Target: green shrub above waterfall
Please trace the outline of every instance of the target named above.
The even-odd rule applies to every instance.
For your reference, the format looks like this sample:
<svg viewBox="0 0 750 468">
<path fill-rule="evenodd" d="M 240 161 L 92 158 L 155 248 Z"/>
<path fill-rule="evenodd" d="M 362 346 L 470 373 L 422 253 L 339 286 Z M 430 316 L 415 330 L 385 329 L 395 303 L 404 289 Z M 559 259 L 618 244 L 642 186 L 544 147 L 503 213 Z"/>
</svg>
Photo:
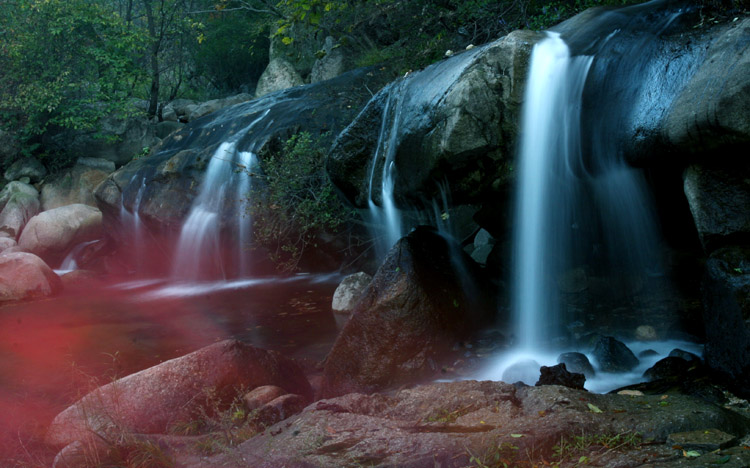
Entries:
<svg viewBox="0 0 750 468">
<path fill-rule="evenodd" d="M 342 204 L 324 170 L 325 153 L 328 146 L 320 144 L 320 139 L 307 132 L 301 132 L 293 136 L 263 157 L 261 163 L 263 174 L 254 174 L 265 182 L 250 195 L 250 208 L 254 229 L 254 243 L 269 250 L 271 258 L 281 271 L 295 271 L 305 250 L 318 247 L 316 238 L 323 233 L 339 231 L 347 222 L 353 219 L 354 213 Z"/>
</svg>

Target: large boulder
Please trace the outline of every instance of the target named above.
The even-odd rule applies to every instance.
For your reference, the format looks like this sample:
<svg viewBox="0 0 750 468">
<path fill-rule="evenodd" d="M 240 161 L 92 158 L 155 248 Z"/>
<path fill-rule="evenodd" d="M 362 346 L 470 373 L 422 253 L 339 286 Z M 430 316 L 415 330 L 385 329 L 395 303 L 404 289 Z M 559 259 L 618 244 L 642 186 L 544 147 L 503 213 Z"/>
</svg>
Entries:
<svg viewBox="0 0 750 468">
<path fill-rule="evenodd" d="M 78 204 L 73 204 L 40 213 L 29 220 L 18 241 L 19 246 L 27 251 L 35 254 L 54 265 L 60 262 L 69 251 L 78 244 L 102 238 L 102 213 L 97 209 L 88 205 Z"/>
<path fill-rule="evenodd" d="M 38 197 L 24 192 L 16 192 L 10 197 L 0 213 L 0 231 L 13 239 L 17 239 L 29 220 L 38 214 L 40 210 L 40 203 Z"/>
<path fill-rule="evenodd" d="M 44 178 L 47 173 L 47 171 L 43 164 L 36 158 L 22 158 L 17 160 L 6 169 L 4 176 L 7 181 L 15 181 L 27 176 L 31 182 L 37 182 Z"/>
<path fill-rule="evenodd" d="M 250 101 L 223 108 L 211 114 L 191 122 L 181 130 L 168 136 L 155 153 L 131 162 L 114 173 L 95 190 L 95 198 L 104 215 L 107 234 L 123 243 L 128 232 L 121 217 L 123 205 L 130 214 L 137 211 L 145 226 L 152 232 L 160 234 L 178 232 L 200 187 L 208 163 L 222 143 L 234 140 L 236 152 L 254 152 L 262 156 L 264 152 L 300 131 L 307 131 L 314 135 L 321 135 L 321 145 L 329 145 L 335 134 L 351 121 L 371 96 L 369 90 L 381 89 L 387 78 L 386 73 L 370 68 L 355 70 L 329 81 L 288 89 Z M 237 205 L 228 198 L 219 220 L 222 226 L 236 221 Z M 191 103 L 176 101 L 172 103 L 179 112 L 188 112 Z"/>
<path fill-rule="evenodd" d="M 333 296 L 332 303 L 332 310 L 336 313 L 347 313 L 353 310 L 372 280 L 371 276 L 363 272 L 359 272 L 346 276 L 336 289 Z"/>
<path fill-rule="evenodd" d="M 73 168 L 64 171 L 45 181 L 41 191 L 41 198 L 42 212 L 64 206 L 77 203 L 96 206 L 93 193 L 95 188 L 115 170 L 115 166 L 113 162 L 104 159 L 80 158 Z"/>
<path fill-rule="evenodd" d="M 195 120 L 223 108 L 251 100 L 253 96 L 246 94 L 240 94 L 221 99 L 210 100 L 199 104 L 188 114 L 188 120 L 190 121 Z"/>
<path fill-rule="evenodd" d="M 312 391 L 301 369 L 294 363 L 275 352 L 259 349 L 235 340 L 226 340 L 128 376 L 96 389 L 58 415 L 51 424 L 46 435 L 47 443 L 61 447 L 77 440 L 87 440 L 94 434 L 106 435 L 113 430 L 136 433 L 165 433 L 174 423 L 194 421 L 203 411 L 207 413 L 226 406 L 245 392 L 260 386 L 273 385 L 312 401 Z"/>
<path fill-rule="evenodd" d="M 338 136 L 328 156 L 327 169 L 334 183 L 351 202 L 366 208 L 371 174 L 376 174 L 375 186 L 380 186 L 379 176 L 386 158 L 381 148 L 387 140 L 390 146 L 388 159 L 394 161 L 402 177 L 396 176 L 395 195 L 398 201 L 412 201 L 437 191 L 434 181 L 447 179 L 454 198 L 476 198 L 484 191 L 504 184 L 509 180 L 519 122 L 520 107 L 532 47 L 543 35 L 528 31 L 515 31 L 502 39 L 454 56 L 395 82 L 376 95 L 354 122 Z M 382 156 L 375 161 L 376 152 Z"/>
<path fill-rule="evenodd" d="M 704 58 L 689 82 L 673 103 L 665 120 L 664 131 L 665 138 L 672 144 L 678 146 L 681 151 L 693 153 L 738 145 L 746 145 L 750 143 L 750 119 L 747 114 L 750 107 L 750 50 L 747 46 L 747 38 L 750 34 L 750 18 L 744 18 L 719 27 L 713 32 Z"/>
<path fill-rule="evenodd" d="M 261 97 L 267 94 L 293 87 L 299 86 L 305 83 L 299 74 L 289 62 L 281 58 L 276 58 L 271 61 L 259 79 L 256 90 L 255 97 Z"/>
<path fill-rule="evenodd" d="M 639 364 L 639 360 L 625 344 L 610 336 L 602 336 L 596 343 L 592 352 L 599 368 L 604 372 L 626 372 L 631 370 Z"/>
<path fill-rule="evenodd" d="M 666 403 L 660 395 L 633 397 L 625 395 L 602 395 L 556 386 L 518 388 L 501 382 L 460 381 L 423 385 L 386 394 L 349 394 L 310 405 L 292 420 L 280 423 L 242 444 L 234 451 L 209 458 L 195 457 L 180 459 L 180 465 L 189 468 L 216 468 L 235 465 L 240 458 L 245 465 L 257 468 L 296 467 L 315 468 L 362 465 L 417 468 L 483 466 L 541 466 L 561 461 L 560 466 L 588 465 L 593 466 L 713 466 L 715 462 L 702 459 L 696 464 L 682 465 L 685 458 L 667 442 L 670 434 L 692 430 L 705 431 L 717 427 L 735 436 L 742 436 L 750 427 L 747 419 L 727 409 L 688 396 L 672 395 Z M 590 447 L 560 453 L 561 443 L 572 444 L 584 437 L 588 440 L 607 440 L 602 443 L 592 442 Z M 727 457 L 723 454 L 711 459 L 740 460 L 737 456 Z M 744 466 L 750 459 L 746 453 L 736 466 Z"/>
<path fill-rule="evenodd" d="M 704 248 L 709 252 L 723 245 L 731 244 L 740 238 L 750 239 L 750 168 L 750 159 L 743 164 L 735 164 L 716 167 L 709 167 L 702 165 L 693 165 L 687 168 L 683 175 L 684 189 L 697 231 Z"/>
<path fill-rule="evenodd" d="M 458 268 L 454 262 L 466 262 L 465 255 L 458 259 L 452 258 L 449 242 L 429 228 L 420 227 L 399 241 L 391 250 L 353 311 L 350 319 L 340 334 L 326 360 L 324 371 L 323 395 L 327 397 L 352 392 L 370 392 L 419 381 L 440 374 L 441 366 L 452 358 L 451 349 L 457 341 L 466 339 L 493 315 L 493 309 L 478 302 L 477 297 L 468 295 L 462 288 L 462 282 L 472 282 L 471 270 Z"/>
<path fill-rule="evenodd" d="M 60 279 L 42 259 L 30 253 L 19 252 L 0 254 L 0 302 L 28 299 L 48 296 L 58 293 L 62 288 L 62 283 Z"/>
<path fill-rule="evenodd" d="M 715 251 L 707 261 L 703 287 L 704 312 L 703 317 L 707 341 L 705 347 L 704 356 L 706 364 L 728 378 L 746 397 L 750 395 L 750 247 L 727 247 Z"/>
</svg>

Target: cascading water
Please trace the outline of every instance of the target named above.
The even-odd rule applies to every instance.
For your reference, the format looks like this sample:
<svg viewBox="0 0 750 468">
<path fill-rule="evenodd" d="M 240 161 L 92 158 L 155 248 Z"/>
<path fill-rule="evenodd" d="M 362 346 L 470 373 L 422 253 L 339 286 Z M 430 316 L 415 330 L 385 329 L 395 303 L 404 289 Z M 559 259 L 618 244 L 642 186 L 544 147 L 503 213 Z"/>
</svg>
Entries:
<svg viewBox="0 0 750 468">
<path fill-rule="evenodd" d="M 576 178 L 569 165 L 572 160 L 580 158 L 580 107 L 582 90 L 591 61 L 590 57 L 571 57 L 567 46 L 558 34 L 550 33 L 549 37 L 536 46 L 532 55 L 522 126 L 515 242 L 515 267 L 516 275 L 512 309 L 514 313 L 520 348 L 526 351 L 539 350 L 545 348 L 549 339 L 547 326 L 554 322 L 558 316 L 555 298 L 557 289 L 555 282 L 556 271 L 553 264 L 561 249 L 559 235 L 566 227 L 558 225 L 560 211 L 567 209 L 566 199 L 561 200 L 556 196 L 569 188 Z"/>
<path fill-rule="evenodd" d="M 132 239 L 132 244 L 131 248 L 133 259 L 133 267 L 136 272 L 143 272 L 145 260 L 144 244 L 144 229 L 140 216 L 139 211 L 146 188 L 146 178 L 140 175 L 140 182 L 131 211 L 128 211 L 123 200 L 121 200 L 120 207 L 120 221 L 126 238 Z M 137 181 L 139 174 L 135 174 L 131 180 L 131 184 Z"/>
<path fill-rule="evenodd" d="M 250 192 L 250 172 L 257 163 L 256 157 L 253 153 L 236 151 L 236 142 L 230 141 L 221 144 L 210 160 L 199 193 L 183 225 L 176 249 L 172 275 L 173 280 L 192 281 L 209 278 L 226 278 L 228 273 L 222 250 L 221 233 L 221 217 L 225 202 L 236 203 L 237 243 L 229 254 L 238 262 L 237 273 L 241 276 L 248 274 L 248 247 L 251 227 L 248 215 L 244 210 L 247 206 L 244 200 Z"/>
<path fill-rule="evenodd" d="M 383 258 L 388 250 L 403 236 L 404 231 L 402 214 L 395 204 L 394 195 L 397 168 L 394 161 L 397 147 L 399 127 L 404 94 L 402 81 L 401 85 L 390 90 L 385 105 L 375 153 L 373 158 L 368 187 L 368 205 L 373 234 L 376 244 L 376 253 L 379 258 Z M 376 187 L 376 170 L 379 160 L 383 159 L 382 171 L 380 175 L 380 186 Z M 375 204 L 376 189 L 380 197 L 381 205 Z"/>
<path fill-rule="evenodd" d="M 539 364 L 553 365 L 565 345 L 565 325 L 591 311 L 592 305 L 570 304 L 565 295 L 588 288 L 588 277 L 594 277 L 609 290 L 609 295 L 623 298 L 624 310 L 637 310 L 638 292 L 647 278 L 663 275 L 659 257 L 657 230 L 650 197 L 642 171 L 630 167 L 623 158 L 621 131 L 635 111 L 634 104 L 644 98 L 639 92 L 643 67 L 654 67 L 649 60 L 656 55 L 653 36 L 660 34 L 679 16 L 679 12 L 669 14 L 649 25 L 645 33 L 639 21 L 650 21 L 641 9 L 624 14 L 602 15 L 599 36 L 588 38 L 576 37 L 578 51 L 574 54 L 560 33 L 551 32 L 533 48 L 522 118 L 514 246 L 514 270 L 511 303 L 513 328 L 516 338 L 512 351 L 498 361 L 487 377 L 509 381 L 522 380 L 533 385 L 538 377 Z M 675 93 L 676 85 L 664 94 Z"/>
</svg>

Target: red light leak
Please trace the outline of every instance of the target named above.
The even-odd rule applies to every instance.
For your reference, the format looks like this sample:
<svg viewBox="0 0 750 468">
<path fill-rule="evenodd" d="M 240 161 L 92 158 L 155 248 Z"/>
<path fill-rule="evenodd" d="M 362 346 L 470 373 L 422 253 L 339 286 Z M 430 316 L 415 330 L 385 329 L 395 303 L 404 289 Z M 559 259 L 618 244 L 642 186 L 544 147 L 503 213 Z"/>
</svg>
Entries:
<svg viewBox="0 0 750 468">
<path fill-rule="evenodd" d="M 135 293 L 102 287 L 87 287 L 85 292 L 72 293 L 56 298 L 0 307 L 0 457 L 1 461 L 37 455 L 47 426 L 55 415 L 94 387 L 229 337 L 236 337 L 259 347 L 279 350 L 288 355 L 322 358 L 335 337 L 335 323 L 329 309 L 333 285 L 290 284 L 261 287 L 188 297 L 175 297 L 144 302 L 133 300 Z"/>
</svg>

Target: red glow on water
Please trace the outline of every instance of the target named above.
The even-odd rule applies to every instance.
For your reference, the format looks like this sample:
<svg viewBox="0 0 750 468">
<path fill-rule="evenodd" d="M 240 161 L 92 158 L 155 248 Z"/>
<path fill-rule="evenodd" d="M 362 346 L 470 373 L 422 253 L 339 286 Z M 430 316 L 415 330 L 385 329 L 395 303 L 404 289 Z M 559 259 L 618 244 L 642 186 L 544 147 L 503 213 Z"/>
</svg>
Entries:
<svg viewBox="0 0 750 468">
<path fill-rule="evenodd" d="M 171 296 L 142 299 L 143 291 L 113 288 L 97 280 L 60 297 L 0 307 L 0 447 L 0 460 L 12 460 L 45 449 L 41 441 L 47 426 L 54 416 L 81 396 L 96 386 L 190 352 L 219 340 L 236 337 L 260 347 L 294 353 L 305 347 L 328 346 L 335 335 L 335 325 L 329 309 L 332 285 L 281 286 L 273 284 L 259 288 L 207 292 L 190 296 Z"/>
</svg>

